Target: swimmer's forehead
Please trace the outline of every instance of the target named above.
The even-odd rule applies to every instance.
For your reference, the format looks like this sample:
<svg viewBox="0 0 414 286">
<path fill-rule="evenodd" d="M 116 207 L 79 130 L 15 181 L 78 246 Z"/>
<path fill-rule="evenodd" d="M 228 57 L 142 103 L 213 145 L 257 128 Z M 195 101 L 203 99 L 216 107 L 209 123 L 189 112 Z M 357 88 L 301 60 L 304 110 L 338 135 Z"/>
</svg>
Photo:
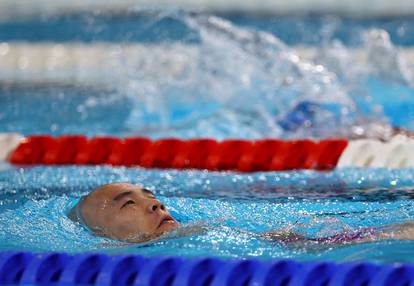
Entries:
<svg viewBox="0 0 414 286">
<path fill-rule="evenodd" d="M 146 188 L 137 185 L 127 184 L 111 184 L 100 187 L 96 191 L 92 194 L 112 201 L 118 201 L 127 196 L 131 195 L 135 193 L 142 194 L 149 196 L 155 197 L 154 193 L 150 190 Z"/>
<path fill-rule="evenodd" d="M 113 196 L 112 200 L 114 201 L 118 201 L 125 197 L 126 197 L 133 194 L 135 192 L 140 192 L 151 197 L 155 197 L 154 193 L 151 191 L 145 188 L 140 188 L 140 190 L 126 190 L 120 191 L 116 194 Z"/>
</svg>

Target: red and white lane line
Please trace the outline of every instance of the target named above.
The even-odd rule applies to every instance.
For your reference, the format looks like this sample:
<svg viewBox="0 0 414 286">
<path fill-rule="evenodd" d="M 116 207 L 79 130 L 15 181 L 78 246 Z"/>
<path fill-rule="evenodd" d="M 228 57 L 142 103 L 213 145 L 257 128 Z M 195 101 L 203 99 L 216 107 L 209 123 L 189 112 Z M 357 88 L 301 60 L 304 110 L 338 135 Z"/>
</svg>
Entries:
<svg viewBox="0 0 414 286">
<path fill-rule="evenodd" d="M 225 170 L 231 170 L 244 172 L 267 171 L 278 171 L 300 169 L 329 170 L 346 167 L 379 168 L 405 168 L 414 167 L 414 139 L 401 135 L 397 135 L 387 142 L 369 139 L 358 140 L 328 139 L 318 141 L 306 140 L 289 140 L 265 139 L 253 141 L 245 140 L 230 140 L 218 141 L 207 138 L 183 140 L 175 138 L 166 138 L 157 140 L 141 137 L 122 138 L 108 137 L 98 137 L 88 138 L 84 136 L 70 135 L 55 137 L 43 135 L 25 137 L 19 134 L 11 133 L 0 134 L 0 160 L 19 165 L 97 165 L 134 166 L 150 168 L 203 169 L 220 171 Z"/>
</svg>

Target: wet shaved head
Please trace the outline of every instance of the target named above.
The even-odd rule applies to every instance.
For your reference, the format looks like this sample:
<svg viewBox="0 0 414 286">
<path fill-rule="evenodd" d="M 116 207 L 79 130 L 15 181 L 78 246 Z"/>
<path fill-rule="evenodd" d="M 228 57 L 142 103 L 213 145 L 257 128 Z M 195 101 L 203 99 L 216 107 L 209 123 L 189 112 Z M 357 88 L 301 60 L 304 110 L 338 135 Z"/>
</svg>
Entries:
<svg viewBox="0 0 414 286">
<path fill-rule="evenodd" d="M 75 217 L 74 213 L 78 213 L 78 221 L 82 222 L 97 235 L 106 236 L 113 239 L 122 240 L 135 240 L 139 236 L 145 236 L 163 233 L 177 228 L 178 224 L 171 216 L 163 204 L 159 202 L 151 191 L 140 186 L 127 183 L 111 183 L 97 188 L 79 202 L 71 212 L 69 216 L 73 219 Z"/>
</svg>

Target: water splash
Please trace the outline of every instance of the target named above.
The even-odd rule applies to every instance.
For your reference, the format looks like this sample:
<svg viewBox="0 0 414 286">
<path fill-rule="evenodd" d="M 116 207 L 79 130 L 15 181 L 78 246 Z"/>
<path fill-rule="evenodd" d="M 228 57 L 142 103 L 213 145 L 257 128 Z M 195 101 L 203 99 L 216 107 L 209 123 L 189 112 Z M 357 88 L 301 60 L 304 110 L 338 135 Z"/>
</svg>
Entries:
<svg viewBox="0 0 414 286">
<path fill-rule="evenodd" d="M 368 57 L 367 62 L 369 63 L 368 67 L 370 74 L 377 76 L 385 80 L 389 80 L 411 86 L 414 86 L 414 75 L 409 65 L 402 56 L 398 49 L 392 44 L 389 34 L 385 31 L 380 29 L 371 29 L 365 35 L 365 47 Z"/>
<path fill-rule="evenodd" d="M 93 43 L 99 55 L 107 55 L 101 69 L 91 72 L 87 60 L 78 66 L 85 66 L 87 71 L 78 70 L 77 77 L 88 76 L 106 82 L 98 88 L 106 88 L 110 91 L 96 90 L 85 96 L 84 91 L 54 87 L 52 94 L 63 94 L 62 99 L 50 95 L 52 103 L 47 112 L 28 118 L 25 108 L 18 114 L 11 108 L 0 113 L 6 129 L 15 131 L 22 129 L 25 133 L 50 132 L 55 134 L 74 133 L 125 135 L 145 135 L 153 137 L 175 136 L 180 137 L 214 137 L 219 139 L 232 137 L 247 138 L 280 137 L 373 136 L 390 131 L 390 123 L 408 127 L 414 124 L 411 115 L 402 116 L 396 103 L 413 98 L 411 67 L 397 48 L 393 46 L 387 33 L 379 29 L 369 30 L 354 36 L 361 39 L 362 47 L 345 46 L 331 35 L 341 22 L 332 17 L 320 31 L 323 43 L 315 57 L 305 60 L 294 51 L 296 47 L 286 45 L 274 35 L 257 29 L 242 27 L 220 17 L 172 10 L 149 11 L 143 10 L 130 15 L 135 31 L 121 30 L 114 39 L 118 42 L 109 44 Z M 85 41 L 93 41 L 94 37 L 100 39 L 102 31 L 109 34 L 112 26 L 102 21 L 106 17 L 97 15 L 84 15 L 85 28 L 78 28 L 89 35 Z M 134 42 L 140 33 L 156 34 L 160 40 L 141 43 Z M 77 105 L 63 114 L 71 120 L 64 120 L 55 114 L 60 112 L 60 106 L 70 106 Z M 6 89 L 1 93 L 10 94 L 9 102 L 21 103 L 14 94 L 22 94 L 21 90 L 10 92 Z M 28 91 L 32 99 L 37 92 L 43 100 L 44 89 Z M 20 118 L 31 123 L 21 128 Z M 146 17 L 145 23 L 139 18 L 143 13 Z M 48 105 L 39 99 L 38 106 Z M 76 103 L 70 101 L 79 95 Z M 92 116 L 98 122 L 91 124 Z M 42 120 L 32 121 L 43 116 Z M 91 59 L 91 63 L 99 62 Z"/>
<path fill-rule="evenodd" d="M 380 104 L 372 104 L 372 93 L 366 87 L 370 77 L 385 78 L 393 83 L 400 83 L 409 86 L 413 81 L 410 69 L 399 52 L 392 44 L 387 33 L 381 30 L 371 30 L 364 34 L 365 43 L 361 50 L 369 57 L 360 65 L 360 55 L 355 55 L 351 48 L 346 48 L 339 42 L 334 42 L 332 47 L 327 43 L 313 61 L 304 60 L 272 34 L 261 31 L 238 27 L 225 19 L 214 16 L 177 12 L 163 15 L 183 24 L 199 36 L 199 43 L 192 45 L 168 45 L 171 52 L 158 52 L 155 48 L 151 65 L 140 65 L 139 71 L 131 64 L 131 74 L 125 77 L 124 92 L 134 97 L 135 106 L 127 124 L 131 130 L 158 136 L 182 136 L 186 137 L 209 136 L 218 138 L 235 137 L 251 138 L 272 137 L 293 137 L 360 136 L 379 137 L 392 131 Z M 305 101 L 318 107 L 294 128 L 285 128 L 281 121 L 291 120 L 291 114 L 297 112 Z M 157 66 L 155 58 L 167 59 L 158 62 L 169 62 L 174 72 L 172 77 L 162 71 L 166 66 Z M 155 119 L 153 129 L 145 118 Z M 137 128 L 137 122 L 145 122 L 146 127 Z M 192 109 L 193 113 L 182 111 Z"/>
<path fill-rule="evenodd" d="M 347 89 L 348 94 L 353 98 L 359 117 L 352 128 L 360 130 L 353 133 L 368 137 L 382 137 L 387 138 L 392 131 L 390 129 L 391 125 L 412 128 L 412 113 L 405 116 L 399 116 L 398 114 L 411 112 L 414 78 L 411 71 L 413 67 L 404 54 L 410 55 L 393 44 L 388 33 L 384 30 L 376 28 L 371 28 L 362 31 L 360 35 L 361 41 L 361 46 L 355 47 L 347 47 L 337 40 L 325 43 L 312 60 L 323 65 L 336 74 Z M 402 106 L 406 106 L 405 110 Z"/>
<path fill-rule="evenodd" d="M 333 103 L 341 105 L 340 114 L 342 120 L 353 108 L 353 102 L 335 75 L 327 70 L 321 65 L 316 65 L 301 59 L 272 34 L 238 27 L 219 17 L 179 13 L 173 16 L 177 21 L 181 21 L 199 34 L 201 44 L 192 46 L 192 52 L 186 54 L 175 49 L 168 57 L 180 57 L 187 58 L 184 76 L 173 80 L 167 76 L 149 80 L 151 90 L 144 90 L 145 95 L 151 102 L 147 104 L 144 99 L 144 106 L 157 106 L 161 115 L 161 127 L 167 123 L 165 112 L 168 108 L 169 96 L 174 96 L 178 85 L 180 89 L 179 96 L 182 102 L 191 102 L 190 98 L 205 101 L 214 102 L 218 108 L 210 110 L 214 113 L 195 122 L 191 127 L 193 136 L 210 136 L 207 125 L 216 126 L 214 137 L 238 137 L 258 138 L 264 135 L 277 137 L 284 136 L 284 130 L 277 124 L 277 118 L 283 117 L 299 101 L 312 101 L 318 103 Z M 135 86 L 145 86 L 146 71 L 144 68 L 142 73 L 134 76 L 139 78 L 139 85 L 133 77 L 128 77 L 128 85 L 136 93 Z M 131 127 L 138 120 L 137 113 L 130 120 Z M 220 131 L 222 125 L 227 127 Z M 154 82 L 158 83 L 154 90 Z"/>
</svg>

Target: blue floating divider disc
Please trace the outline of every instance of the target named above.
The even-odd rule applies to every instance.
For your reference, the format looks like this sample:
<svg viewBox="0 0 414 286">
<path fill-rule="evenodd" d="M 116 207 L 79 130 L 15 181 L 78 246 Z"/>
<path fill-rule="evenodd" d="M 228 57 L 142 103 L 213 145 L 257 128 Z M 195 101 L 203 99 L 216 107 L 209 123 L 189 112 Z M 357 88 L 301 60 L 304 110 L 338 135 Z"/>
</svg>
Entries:
<svg viewBox="0 0 414 286">
<path fill-rule="evenodd" d="M 256 271 L 250 282 L 254 285 L 279 286 L 289 285 L 289 283 L 292 279 L 302 267 L 302 265 L 294 261 L 286 260 L 268 263 L 264 263 L 260 271 Z"/>
<path fill-rule="evenodd" d="M 20 283 L 27 285 L 32 285 L 36 284 L 47 285 L 59 282 L 63 271 L 73 258 L 73 257 L 67 254 L 63 253 L 49 253 L 45 254 L 41 254 L 35 255 L 28 265 L 23 273 Z"/>
<path fill-rule="evenodd" d="M 333 263 L 324 262 L 320 263 L 315 263 L 305 263 L 302 269 L 296 273 L 296 274 L 290 282 L 288 286 L 324 286 L 329 284 L 333 276 L 337 270 L 337 265 Z"/>
<path fill-rule="evenodd" d="M 107 285 L 133 285 L 139 276 L 143 267 L 147 260 L 141 256 L 127 255 L 119 255 L 111 257 L 101 270 L 96 280 L 96 284 L 104 286 Z"/>
<path fill-rule="evenodd" d="M 132 285 L 137 286 L 148 286 L 146 285 L 157 286 L 171 285 L 174 281 L 175 277 L 183 263 L 183 262 L 180 258 L 170 257 L 165 258 L 154 258 L 149 260 L 144 266 L 140 274 L 136 280 Z"/>
<path fill-rule="evenodd" d="M 365 285 L 376 275 L 380 269 L 380 266 L 369 263 L 356 263 L 354 264 L 345 264 L 338 268 L 338 269 L 335 273 L 330 281 L 331 285 L 343 285 L 356 286 Z"/>
<path fill-rule="evenodd" d="M 206 258 L 202 259 L 191 259 L 184 262 L 184 263 L 178 272 L 175 278 L 173 286 L 190 285 L 195 286 L 199 286 L 210 285 L 214 279 L 215 275 L 219 272 L 219 270 L 225 263 L 221 260 L 214 258 Z"/>
<path fill-rule="evenodd" d="M 33 254 L 29 253 L 21 252 L 8 252 L 6 253 L 2 253 L 0 257 L 0 285 L 15 285 L 20 283 L 23 273 L 27 266 L 33 258 Z"/>
<path fill-rule="evenodd" d="M 109 260 L 108 256 L 101 254 L 81 254 L 75 256 L 71 261 L 65 268 L 59 281 L 63 284 L 76 285 L 96 285 L 96 280 L 102 269 L 105 263 Z"/>
<path fill-rule="evenodd" d="M 220 268 L 217 274 L 211 284 L 211 286 L 236 286 L 249 285 L 251 280 L 255 273 L 255 272 L 260 271 L 263 263 L 255 260 L 236 260 L 232 261 L 229 261 Z"/>
<path fill-rule="evenodd" d="M 414 285 L 414 267 L 409 265 L 398 265 L 396 266 L 386 266 L 381 269 L 376 276 L 373 277 L 368 285 L 371 286 L 389 286 L 387 285 L 397 286 Z"/>
</svg>

